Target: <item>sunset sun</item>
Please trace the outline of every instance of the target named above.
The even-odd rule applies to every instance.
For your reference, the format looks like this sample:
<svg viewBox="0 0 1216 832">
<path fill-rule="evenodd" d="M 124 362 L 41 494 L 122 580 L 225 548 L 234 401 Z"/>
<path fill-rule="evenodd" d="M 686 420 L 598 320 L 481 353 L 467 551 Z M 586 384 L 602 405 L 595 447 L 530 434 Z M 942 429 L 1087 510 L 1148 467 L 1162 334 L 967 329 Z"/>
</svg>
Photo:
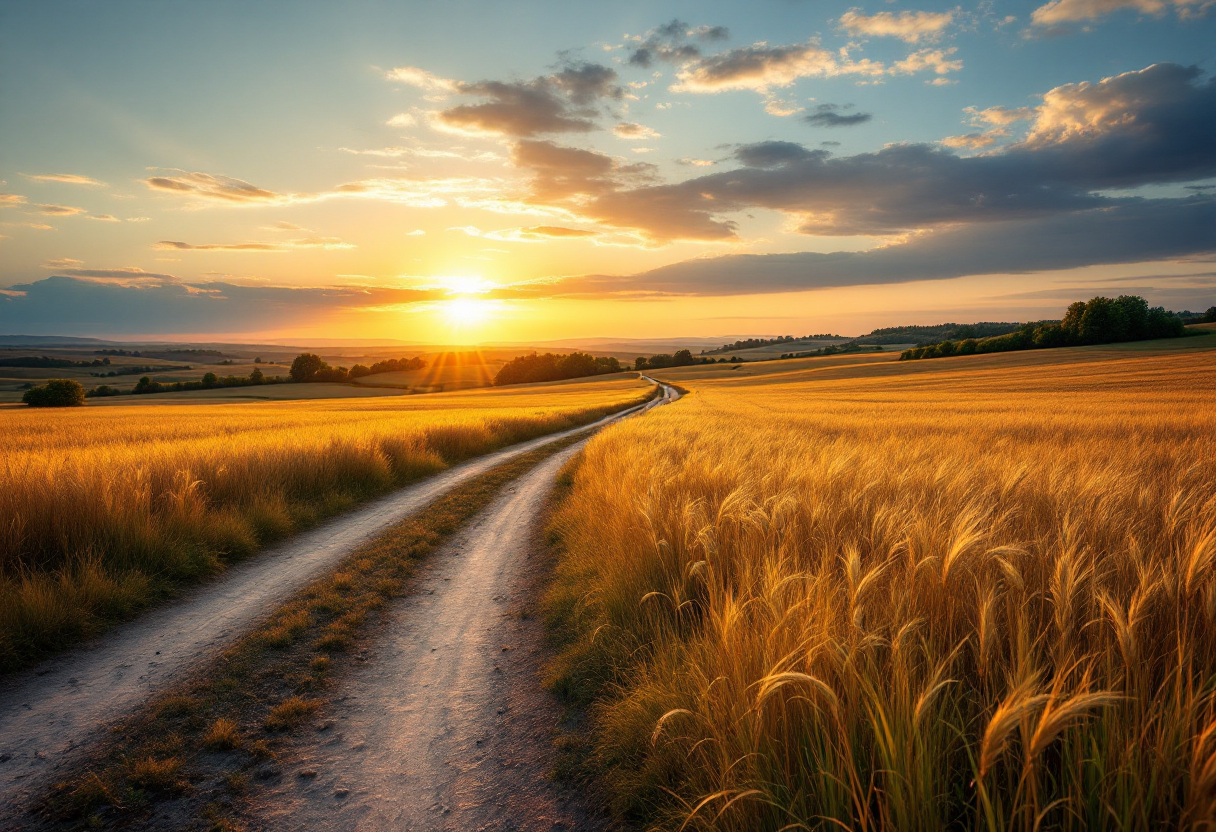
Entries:
<svg viewBox="0 0 1216 832">
<path fill-rule="evenodd" d="M 475 298 L 463 297 L 441 302 L 441 313 L 448 323 L 463 327 L 468 327 L 482 323 L 489 317 L 493 305 L 491 301 Z"/>
</svg>

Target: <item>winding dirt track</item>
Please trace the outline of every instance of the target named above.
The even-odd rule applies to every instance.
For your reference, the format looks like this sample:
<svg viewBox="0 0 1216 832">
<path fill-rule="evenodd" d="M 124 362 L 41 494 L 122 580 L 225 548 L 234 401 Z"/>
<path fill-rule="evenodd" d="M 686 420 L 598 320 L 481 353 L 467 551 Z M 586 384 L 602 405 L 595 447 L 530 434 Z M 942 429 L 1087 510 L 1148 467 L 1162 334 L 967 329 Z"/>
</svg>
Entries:
<svg viewBox="0 0 1216 832">
<path fill-rule="evenodd" d="M 554 762 L 553 732 L 561 715 L 556 701 L 539 687 L 543 625 L 530 611 L 545 575 L 537 543 L 541 513 L 560 467 L 582 447 L 582 442 L 552 456 L 513 482 L 505 493 L 432 557 L 412 591 L 387 612 L 393 618 L 361 666 L 342 681 L 342 697 L 327 709 L 333 725 L 304 744 L 288 775 L 259 794 L 251 820 L 254 827 L 278 832 L 346 830 L 504 830 L 603 829 L 606 821 L 588 813 L 581 797 L 562 790 L 546 777 Z M 664 402 L 679 397 L 675 390 L 664 385 Z"/>
<path fill-rule="evenodd" d="M 355 548 L 453 488 L 510 459 L 582 431 L 590 431 L 676 398 L 675 391 L 664 385 L 664 395 L 648 403 L 605 418 L 592 425 L 542 437 L 469 461 L 284 542 L 227 571 L 222 577 L 165 606 L 115 630 L 93 643 L 50 660 L 40 666 L 5 680 L 0 695 L 0 822 L 13 817 L 52 780 L 58 768 L 79 758 L 111 722 L 127 714 L 185 672 L 214 657 L 263 618 L 281 601 L 336 565 Z"/>
</svg>

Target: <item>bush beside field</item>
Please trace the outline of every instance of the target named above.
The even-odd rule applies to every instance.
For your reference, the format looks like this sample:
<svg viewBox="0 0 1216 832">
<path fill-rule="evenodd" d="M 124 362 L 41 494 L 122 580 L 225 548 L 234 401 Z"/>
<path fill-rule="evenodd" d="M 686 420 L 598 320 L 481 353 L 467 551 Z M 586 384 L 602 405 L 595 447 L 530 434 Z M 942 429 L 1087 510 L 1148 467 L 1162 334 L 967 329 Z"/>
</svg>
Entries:
<svg viewBox="0 0 1216 832">
<path fill-rule="evenodd" d="M 516 442 L 586 423 L 644 397 L 636 379 L 580 385 L 578 389 L 458 394 L 435 398 L 331 400 L 246 405 L 142 406 L 6 412 L 1 417 L 6 445 L 0 469 L 0 670 L 10 670 L 94 633 L 187 583 L 217 572 L 270 541 L 453 464 Z"/>
<path fill-rule="evenodd" d="M 1212 829 L 1216 814 L 1216 387 L 1209 351 L 1038 365 L 944 365 L 912 374 L 822 381 L 687 382 L 694 392 L 678 403 L 591 441 L 553 522 L 561 557 L 548 611 L 562 650 L 551 677 L 556 691 L 591 715 L 589 771 L 603 781 L 619 814 L 655 829 L 775 830 L 794 829 Z"/>
</svg>

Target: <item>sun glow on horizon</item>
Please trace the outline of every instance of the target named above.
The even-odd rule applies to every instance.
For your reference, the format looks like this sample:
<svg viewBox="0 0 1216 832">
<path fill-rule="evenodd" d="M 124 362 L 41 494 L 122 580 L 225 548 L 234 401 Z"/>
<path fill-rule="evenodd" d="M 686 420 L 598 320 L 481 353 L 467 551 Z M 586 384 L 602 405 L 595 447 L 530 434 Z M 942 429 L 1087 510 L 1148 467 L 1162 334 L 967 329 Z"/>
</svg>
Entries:
<svg viewBox="0 0 1216 832">
<path fill-rule="evenodd" d="M 441 301 L 439 305 L 441 313 L 450 324 L 459 327 L 471 327 L 485 322 L 491 315 L 493 311 L 493 302 L 476 298 L 464 297 L 458 297 L 451 300 Z"/>
</svg>

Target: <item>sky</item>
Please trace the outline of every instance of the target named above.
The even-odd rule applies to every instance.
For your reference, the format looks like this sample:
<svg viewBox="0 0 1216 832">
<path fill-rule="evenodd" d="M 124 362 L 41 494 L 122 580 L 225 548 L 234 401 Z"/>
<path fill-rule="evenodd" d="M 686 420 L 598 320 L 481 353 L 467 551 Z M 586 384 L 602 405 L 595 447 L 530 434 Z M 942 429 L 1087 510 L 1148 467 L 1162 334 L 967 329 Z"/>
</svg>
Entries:
<svg viewBox="0 0 1216 832">
<path fill-rule="evenodd" d="M 651 338 L 866 332 L 880 325 L 1059 318 L 1068 302 L 1097 295 L 1139 294 L 1170 309 L 1207 309 L 1216 295 L 1216 0 L 992 0 L 964 5 L 916 0 L 775 0 L 617 3 L 447 0 L 443 3 L 184 0 L 21 0 L 0 5 L 0 333 L 261 340 L 347 338 L 462 344 L 600 337 Z"/>
</svg>

